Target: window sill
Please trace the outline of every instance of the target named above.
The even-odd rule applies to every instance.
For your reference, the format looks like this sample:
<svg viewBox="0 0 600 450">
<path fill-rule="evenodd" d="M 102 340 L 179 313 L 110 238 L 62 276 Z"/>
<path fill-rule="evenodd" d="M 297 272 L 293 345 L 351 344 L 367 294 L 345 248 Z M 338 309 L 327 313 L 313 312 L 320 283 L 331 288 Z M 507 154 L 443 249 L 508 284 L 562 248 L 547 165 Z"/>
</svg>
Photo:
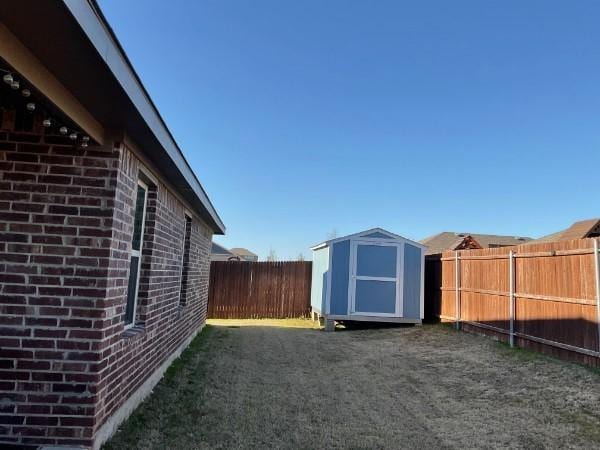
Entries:
<svg viewBox="0 0 600 450">
<path fill-rule="evenodd" d="M 181 319 L 184 316 L 187 309 L 186 304 L 181 304 L 181 302 L 178 306 L 177 311 L 177 320 Z"/>
<path fill-rule="evenodd" d="M 145 326 L 142 324 L 137 324 L 124 330 L 121 335 L 121 339 L 130 342 L 138 339 L 142 337 L 145 333 Z"/>
</svg>

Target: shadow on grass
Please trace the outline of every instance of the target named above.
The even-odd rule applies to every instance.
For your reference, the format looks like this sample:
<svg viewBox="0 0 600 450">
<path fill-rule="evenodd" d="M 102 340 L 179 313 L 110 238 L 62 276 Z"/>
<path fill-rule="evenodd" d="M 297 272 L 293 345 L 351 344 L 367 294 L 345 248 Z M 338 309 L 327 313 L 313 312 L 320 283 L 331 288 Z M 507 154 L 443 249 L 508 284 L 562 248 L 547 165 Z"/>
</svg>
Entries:
<svg viewBox="0 0 600 450">
<path fill-rule="evenodd" d="M 408 324 L 385 322 L 377 322 L 355 321 L 343 321 L 336 327 L 336 331 L 368 330 L 386 329 L 411 328 L 415 326 L 414 324 Z"/>
<path fill-rule="evenodd" d="M 512 348 L 509 343 L 493 337 L 482 334 L 465 331 L 461 329 L 457 329 L 453 322 L 438 322 L 424 325 L 449 332 L 460 333 L 493 343 L 501 355 L 507 357 L 512 358 L 518 362 L 525 363 L 539 361 L 544 361 L 566 367 L 574 365 L 600 376 L 600 368 L 591 366 L 577 361 L 563 359 L 553 355 L 537 350 L 516 345 Z"/>
<path fill-rule="evenodd" d="M 179 357 L 169 366 L 163 377 L 150 394 L 121 426 L 115 435 L 103 445 L 102 450 L 115 450 L 144 448 L 139 445 L 150 434 L 156 434 L 159 441 L 164 441 L 164 437 L 181 431 L 177 422 L 180 413 L 192 410 L 199 405 L 190 402 L 202 402 L 202 397 L 200 393 L 204 378 L 206 358 L 202 358 L 210 349 L 219 347 L 215 342 L 226 338 L 228 331 L 223 329 L 219 330 L 210 325 L 206 325 Z"/>
<path fill-rule="evenodd" d="M 575 361 L 566 360 L 552 355 L 531 349 L 517 346 L 511 347 L 509 343 L 501 341 L 495 341 L 495 343 L 503 354 L 514 358 L 520 361 L 525 362 L 540 360 L 548 361 L 561 366 L 568 367 L 574 365 L 593 373 L 598 376 L 600 376 L 600 368 L 595 367 Z"/>
</svg>

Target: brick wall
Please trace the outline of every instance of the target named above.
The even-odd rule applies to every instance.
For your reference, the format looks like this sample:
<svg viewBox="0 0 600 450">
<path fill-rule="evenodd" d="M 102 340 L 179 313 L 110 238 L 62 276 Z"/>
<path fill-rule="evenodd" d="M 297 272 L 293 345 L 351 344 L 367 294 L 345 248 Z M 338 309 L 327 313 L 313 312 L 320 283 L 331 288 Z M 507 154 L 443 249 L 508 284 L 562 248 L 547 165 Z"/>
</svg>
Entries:
<svg viewBox="0 0 600 450">
<path fill-rule="evenodd" d="M 122 317 L 125 308 L 133 218 L 134 190 L 140 163 L 122 144 L 84 149 L 74 147 L 65 137 L 31 133 L 0 132 L 0 443 L 91 445 L 96 431 L 173 351 L 205 321 L 211 232 L 199 219 L 194 217 L 191 238 L 189 290 L 185 306 L 180 305 L 179 296 L 184 227 L 183 206 L 159 180 L 150 189 L 146 233 L 149 238 L 143 248 L 138 314 L 139 325 L 124 332 Z"/>
<path fill-rule="evenodd" d="M 92 436 L 97 375 L 94 369 L 99 357 L 94 340 L 105 317 L 102 301 L 106 290 L 113 205 L 119 155 L 110 149 L 76 149 L 66 138 L 32 133 L 0 133 L 0 327 L 0 380 L 0 440 L 5 442 L 40 443 L 88 443 Z"/>
<path fill-rule="evenodd" d="M 139 171 L 139 162 L 127 148 L 119 146 L 121 155 L 117 185 L 115 212 L 115 233 L 113 241 L 113 256 L 110 267 L 112 276 L 108 297 L 114 307 L 110 309 L 101 345 L 104 350 L 100 364 L 99 394 L 96 427 L 101 426 L 171 353 L 181 345 L 189 335 L 205 322 L 208 295 L 209 261 L 212 233 L 209 228 L 197 219 L 193 219 L 191 237 L 190 258 L 191 274 L 188 281 L 188 301 L 182 306 L 180 298 L 185 221 L 184 207 L 162 183 L 150 184 L 140 278 L 137 326 L 124 332 L 122 327 L 129 265 L 129 252 L 122 250 L 130 245 L 133 226 L 134 195 Z"/>
</svg>

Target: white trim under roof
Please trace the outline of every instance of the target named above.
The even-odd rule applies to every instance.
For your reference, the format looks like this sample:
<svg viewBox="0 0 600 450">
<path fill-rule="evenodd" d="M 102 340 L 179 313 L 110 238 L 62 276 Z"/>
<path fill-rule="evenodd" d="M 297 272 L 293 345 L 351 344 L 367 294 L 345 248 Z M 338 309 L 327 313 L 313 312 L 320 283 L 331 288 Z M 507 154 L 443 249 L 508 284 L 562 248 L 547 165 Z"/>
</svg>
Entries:
<svg viewBox="0 0 600 450">
<path fill-rule="evenodd" d="M 423 249 L 427 249 L 427 246 L 415 241 L 411 240 L 377 227 L 349 235 L 344 236 L 337 238 L 332 239 L 325 241 L 310 248 L 312 250 L 317 250 L 324 247 L 329 246 L 337 242 L 346 240 L 359 238 L 362 240 L 367 240 L 371 239 L 375 241 L 379 241 L 383 238 L 365 238 L 364 235 L 376 233 L 380 233 L 389 236 L 389 239 L 395 241 L 401 241 L 410 243 L 410 244 Z"/>
<path fill-rule="evenodd" d="M 215 222 L 221 232 L 225 233 L 225 227 L 195 174 L 192 170 L 152 101 L 144 88 L 112 31 L 93 0 L 63 0 L 63 2 L 75 19 L 111 72 L 128 96 L 156 138 Z"/>
</svg>

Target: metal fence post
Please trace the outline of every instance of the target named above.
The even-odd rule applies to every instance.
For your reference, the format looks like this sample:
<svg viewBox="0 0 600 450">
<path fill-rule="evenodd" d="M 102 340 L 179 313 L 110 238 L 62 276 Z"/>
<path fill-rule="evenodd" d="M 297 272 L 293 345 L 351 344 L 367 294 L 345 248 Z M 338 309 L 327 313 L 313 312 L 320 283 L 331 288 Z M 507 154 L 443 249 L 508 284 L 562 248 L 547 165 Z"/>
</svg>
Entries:
<svg viewBox="0 0 600 450">
<path fill-rule="evenodd" d="M 514 347 L 514 329 L 515 307 L 515 271 L 514 256 L 514 252 L 511 250 L 509 253 L 509 314 L 510 318 L 509 333 L 509 342 L 511 347 Z"/>
<path fill-rule="evenodd" d="M 600 259 L 598 240 L 594 239 L 594 254 L 595 276 L 596 291 L 597 315 L 597 320 L 598 336 L 597 341 L 598 351 L 600 351 Z"/>
<path fill-rule="evenodd" d="M 457 330 L 460 329 L 460 316 L 461 318 L 460 309 L 460 260 L 459 253 L 457 250 L 455 253 L 455 327 Z"/>
</svg>

